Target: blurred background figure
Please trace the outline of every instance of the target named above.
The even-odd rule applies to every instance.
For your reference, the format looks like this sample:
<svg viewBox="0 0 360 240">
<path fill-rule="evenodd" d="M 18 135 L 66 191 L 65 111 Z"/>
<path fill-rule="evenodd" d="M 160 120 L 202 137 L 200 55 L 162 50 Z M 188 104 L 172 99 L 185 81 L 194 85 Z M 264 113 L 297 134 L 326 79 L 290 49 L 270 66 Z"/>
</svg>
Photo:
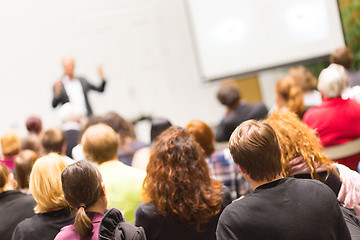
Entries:
<svg viewBox="0 0 360 240">
<path fill-rule="evenodd" d="M 39 137 L 41 135 L 42 131 L 42 122 L 40 118 L 35 116 L 32 116 L 27 119 L 25 123 L 26 127 L 27 130 L 29 135 L 34 135 Z"/>
<path fill-rule="evenodd" d="M 296 113 L 301 120 L 306 110 L 306 108 L 304 104 L 304 100 L 303 93 L 301 89 L 297 84 L 294 78 L 290 77 L 291 76 L 287 76 L 282 78 L 277 82 L 275 86 L 276 98 L 276 106 L 279 110 L 283 108 L 288 110 L 289 111 Z"/>
<path fill-rule="evenodd" d="M 132 164 L 133 167 L 144 170 L 145 171 L 148 164 L 151 152 L 152 151 L 156 141 L 156 139 L 161 133 L 167 129 L 172 125 L 169 120 L 168 120 L 164 118 L 154 118 L 156 119 L 152 119 L 151 123 L 150 136 L 151 141 L 149 146 L 144 147 L 136 151 L 133 157 Z"/>
<path fill-rule="evenodd" d="M 329 67 L 322 70 L 319 76 L 318 89 L 323 97 L 321 106 L 313 107 L 306 112 L 302 121 L 318 133 L 321 143 L 325 147 L 331 147 L 347 143 L 360 137 L 360 105 L 355 100 L 349 99 L 342 99 L 341 95 L 346 86 L 347 76 L 345 69 L 341 65 L 331 64 Z M 347 166 L 351 169 L 356 171 L 360 160 L 360 153 L 342 158 L 332 159 Z"/>
<path fill-rule="evenodd" d="M 294 66 L 296 67 L 291 67 L 288 72 L 288 75 L 294 79 L 296 83 L 301 89 L 303 93 L 303 102 L 307 109 L 313 106 L 317 106 L 320 105 L 322 100 L 321 95 L 316 89 L 317 89 L 317 80 L 309 70 L 308 70 L 303 66 Z"/>
<path fill-rule="evenodd" d="M 236 86 L 226 85 L 221 87 L 217 93 L 217 98 L 222 105 L 226 106 L 226 111 L 225 115 L 217 127 L 216 132 L 216 142 L 224 142 L 228 141 L 233 131 L 238 125 L 247 120 L 252 119 L 259 120 L 264 118 L 267 116 L 268 110 L 264 104 L 260 102 L 253 104 L 247 104 L 245 100 L 241 98 L 241 92 Z"/>
<path fill-rule="evenodd" d="M 15 159 L 15 174 L 18 185 L 18 189 L 23 192 L 29 194 L 30 194 L 29 187 L 29 180 L 31 171 L 34 164 L 39 157 L 39 155 L 35 152 L 31 150 L 21 150 Z"/>
<path fill-rule="evenodd" d="M 205 123 L 199 120 L 191 120 L 185 127 L 186 130 L 188 130 L 192 137 L 199 143 L 203 150 L 206 156 L 206 161 L 210 169 L 211 177 L 220 181 L 227 187 L 230 189 L 233 200 L 247 194 L 251 191 L 250 184 L 245 180 L 240 171 L 238 167 L 233 160 L 228 148 L 222 149 L 215 151 L 215 138 L 213 133 L 210 127 Z"/>
<path fill-rule="evenodd" d="M 19 223 L 14 232 L 12 238 L 22 240 L 29 239 L 42 239 L 47 240 L 54 239 L 61 228 L 74 222 L 74 218 L 72 217 L 63 193 L 61 183 L 61 174 L 67 165 L 61 156 L 54 153 L 52 153 L 40 158 L 34 164 L 30 177 L 30 191 L 36 202 L 36 205 L 35 209 L 36 215 Z"/>
<path fill-rule="evenodd" d="M 62 59 L 62 64 L 64 71 L 64 76 L 54 84 L 54 94 L 53 98 L 52 103 L 53 108 L 60 104 L 62 105 L 70 101 L 78 110 L 81 114 L 85 116 L 89 116 L 93 114 L 93 111 L 91 107 L 90 102 L 88 98 L 88 91 L 93 90 L 99 92 L 103 92 L 105 88 L 106 82 L 104 76 L 102 67 L 98 65 L 98 72 L 101 82 L 99 86 L 96 86 L 90 83 L 84 78 L 75 76 L 74 71 L 75 67 L 75 63 L 73 57 L 66 57 Z"/>
<path fill-rule="evenodd" d="M 20 138 L 18 134 L 16 132 L 12 131 L 6 131 L 1 138 L 1 145 L 2 155 L 0 155 L 0 162 L 4 163 L 10 170 L 14 170 L 14 161 L 16 157 L 20 150 Z"/>
<path fill-rule="evenodd" d="M 4 164 L 0 162 L 0 235 L 2 240 L 10 240 L 13 232 L 17 225 L 26 218 L 32 217 L 35 213 L 34 212 L 34 208 L 36 204 L 32 196 L 23 193 L 16 189 L 16 182 L 14 179 L 13 175 L 9 170 Z"/>
</svg>

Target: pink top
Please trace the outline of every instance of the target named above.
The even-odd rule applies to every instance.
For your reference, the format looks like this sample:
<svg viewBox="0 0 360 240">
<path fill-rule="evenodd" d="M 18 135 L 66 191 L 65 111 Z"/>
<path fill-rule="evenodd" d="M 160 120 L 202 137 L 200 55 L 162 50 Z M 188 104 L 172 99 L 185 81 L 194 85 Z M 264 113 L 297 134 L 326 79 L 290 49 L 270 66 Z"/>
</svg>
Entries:
<svg viewBox="0 0 360 240">
<path fill-rule="evenodd" d="M 4 163 L 6 167 L 7 167 L 11 170 L 13 170 L 15 166 L 14 162 L 15 158 L 15 156 L 7 157 L 6 157 L 3 155 L 1 155 L 0 158 L 0 162 Z"/>
<path fill-rule="evenodd" d="M 99 225 L 104 215 L 103 213 L 95 212 L 87 212 L 88 217 L 90 218 L 93 224 L 93 229 L 92 233 L 89 237 L 85 238 L 80 238 L 80 236 L 75 230 L 75 229 L 74 225 L 71 225 L 63 227 L 57 235 L 54 240 L 69 240 L 67 239 L 76 240 L 98 240 Z"/>
<path fill-rule="evenodd" d="M 303 122 L 313 129 L 317 131 L 319 137 L 321 142 L 324 147 L 333 146 L 345 143 L 360 137 L 360 105 L 354 100 L 350 99 L 344 100 L 340 98 L 333 99 L 323 99 L 322 104 L 319 106 L 313 107 L 304 114 Z M 341 159 L 336 159 L 336 161 L 347 166 L 356 171 L 360 158 L 360 154 L 356 154 L 356 155 Z"/>
</svg>

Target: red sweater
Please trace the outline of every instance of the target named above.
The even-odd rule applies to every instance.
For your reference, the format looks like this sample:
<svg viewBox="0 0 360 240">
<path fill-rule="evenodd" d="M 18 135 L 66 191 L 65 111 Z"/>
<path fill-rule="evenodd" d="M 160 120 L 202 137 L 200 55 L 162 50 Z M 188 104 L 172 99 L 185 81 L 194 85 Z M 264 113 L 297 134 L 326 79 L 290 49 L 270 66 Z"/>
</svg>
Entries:
<svg viewBox="0 0 360 240">
<path fill-rule="evenodd" d="M 354 100 L 349 99 L 345 100 L 338 98 L 333 99 L 323 99 L 322 104 L 316 107 L 313 107 L 306 112 L 303 118 L 303 122 L 313 129 L 317 131 L 321 142 L 324 147 L 332 146 L 342 144 L 358 138 L 360 137 L 360 105 Z M 360 153 L 355 155 L 341 159 L 337 159 L 336 161 L 347 166 L 352 169 L 357 171 L 357 166 L 360 160 Z"/>
</svg>

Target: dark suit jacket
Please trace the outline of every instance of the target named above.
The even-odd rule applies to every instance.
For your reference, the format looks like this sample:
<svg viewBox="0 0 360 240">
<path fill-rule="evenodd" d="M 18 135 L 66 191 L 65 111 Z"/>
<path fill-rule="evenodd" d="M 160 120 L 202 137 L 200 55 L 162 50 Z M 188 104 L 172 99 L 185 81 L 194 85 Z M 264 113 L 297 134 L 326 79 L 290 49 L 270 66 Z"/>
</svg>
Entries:
<svg viewBox="0 0 360 240">
<path fill-rule="evenodd" d="M 264 104 L 259 102 L 251 105 L 249 104 L 242 104 L 237 107 L 233 112 L 223 118 L 223 119 L 219 125 L 216 130 L 216 141 L 221 142 L 228 141 L 232 133 L 236 128 L 239 125 L 243 122 L 252 119 L 259 120 L 264 118 L 268 115 L 268 110 Z"/>
<path fill-rule="evenodd" d="M 88 82 L 85 78 L 79 77 L 78 78 L 82 86 L 87 111 L 87 115 L 89 116 L 93 114 L 88 97 L 88 93 L 91 89 L 92 90 L 100 92 L 103 92 L 105 88 L 106 82 L 103 78 L 103 80 L 100 86 L 95 86 Z M 54 108 L 59 104 L 63 105 L 64 104 L 68 102 L 69 102 L 69 98 L 63 85 L 62 85 L 61 89 L 61 93 L 59 97 L 55 96 L 55 88 L 54 91 L 54 95 L 52 103 L 53 108 Z"/>
</svg>

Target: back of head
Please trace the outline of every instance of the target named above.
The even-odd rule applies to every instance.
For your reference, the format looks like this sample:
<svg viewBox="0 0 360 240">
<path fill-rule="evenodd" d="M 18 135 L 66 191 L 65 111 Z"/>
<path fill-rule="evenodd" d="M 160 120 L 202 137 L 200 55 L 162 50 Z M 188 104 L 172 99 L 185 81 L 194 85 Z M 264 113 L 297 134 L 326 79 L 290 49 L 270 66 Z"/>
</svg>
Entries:
<svg viewBox="0 0 360 240">
<path fill-rule="evenodd" d="M 342 65 L 345 69 L 349 69 L 352 67 L 354 60 L 354 58 L 353 53 L 351 49 L 345 46 L 344 47 L 338 48 L 330 55 L 330 63 L 334 63 L 340 65 Z"/>
<path fill-rule="evenodd" d="M 213 132 L 209 126 L 205 123 L 199 120 L 191 120 L 185 127 L 185 129 L 189 131 L 189 132 L 200 145 L 204 151 L 206 155 L 206 156 L 210 156 L 214 151 L 215 150 L 214 143 L 214 136 Z"/>
<path fill-rule="evenodd" d="M 161 133 L 173 125 L 167 119 L 161 118 L 156 118 L 152 120 L 151 125 L 151 130 L 150 134 L 151 142 L 155 141 L 155 140 Z"/>
<path fill-rule="evenodd" d="M 114 112 L 109 112 L 102 117 L 102 122 L 108 125 L 112 128 L 114 129 L 114 131 L 120 135 L 121 139 L 123 139 L 127 137 L 134 139 L 136 138 L 134 129 L 133 125 L 118 114 Z"/>
<path fill-rule="evenodd" d="M 54 152 L 60 154 L 62 153 L 65 141 L 64 133 L 62 131 L 59 127 L 54 127 L 47 129 L 42 136 L 41 140 L 43 148 L 45 154 L 47 153 Z"/>
<path fill-rule="evenodd" d="M 1 161 L 0 164 L 0 194 L 3 190 L 3 189 L 8 182 L 9 180 L 10 171 L 9 170 Z"/>
<path fill-rule="evenodd" d="M 90 160 L 100 164 L 106 161 L 118 158 L 117 157 L 117 153 L 119 144 L 119 137 L 117 133 L 113 129 L 107 125 L 102 123 L 100 123 L 89 127 L 84 133 L 81 140 L 83 147 L 84 152 Z"/>
<path fill-rule="evenodd" d="M 240 100 L 241 99 L 241 95 L 240 91 L 237 87 L 230 85 L 225 85 L 221 87 L 217 93 L 217 98 L 220 102 L 222 104 L 230 108 L 232 108 L 236 106 Z"/>
<path fill-rule="evenodd" d="M 93 228 L 93 225 L 91 221 L 85 213 L 85 209 L 94 205 L 103 194 L 102 183 L 102 178 L 100 172 L 90 161 L 82 160 L 77 162 L 66 167 L 62 173 L 61 177 L 62 187 L 66 201 L 74 208 L 77 209 L 74 226 L 76 231 L 78 232 L 81 237 L 89 236 Z"/>
<path fill-rule="evenodd" d="M 303 93 L 300 87 L 298 86 L 293 78 L 289 76 L 287 76 L 282 78 L 277 82 L 275 86 L 276 94 L 284 100 L 285 104 L 285 106 L 278 106 L 281 107 L 285 107 L 289 110 L 294 112 L 301 118 L 305 111 L 305 106 L 303 100 Z"/>
<path fill-rule="evenodd" d="M 348 78 L 345 68 L 342 66 L 334 63 L 322 70 L 319 76 L 318 87 L 318 89 L 322 94 L 325 98 L 336 98 L 340 97 L 343 91 L 346 87 L 347 86 Z"/>
<path fill-rule="evenodd" d="M 21 150 L 31 150 L 35 152 L 40 155 L 41 155 L 42 151 L 42 144 L 39 137 L 35 135 L 31 134 L 21 139 Z"/>
<path fill-rule="evenodd" d="M 25 189 L 29 188 L 29 179 L 32 168 L 34 164 L 38 158 L 38 156 L 34 151 L 30 150 L 23 150 L 22 149 L 15 159 L 15 170 L 16 176 L 18 183 L 19 188 L 21 189 Z"/>
<path fill-rule="evenodd" d="M 323 164 L 331 168 L 332 163 L 324 153 L 319 139 L 314 130 L 310 128 L 299 119 L 294 113 L 283 110 L 275 110 L 265 121 L 270 124 L 276 132 L 278 137 L 282 152 L 282 164 L 284 172 L 288 176 L 293 176 L 291 170 L 290 161 L 301 155 L 311 171 L 311 175 L 314 179 L 318 178 L 316 172 L 315 163 Z"/>
<path fill-rule="evenodd" d="M 17 154 L 20 150 L 20 138 L 18 134 L 16 132 L 12 131 L 7 131 L 6 134 L 5 132 L 1 138 L 1 149 L 3 154 L 6 155 L 12 155 Z"/>
<path fill-rule="evenodd" d="M 61 106 L 60 111 L 60 118 L 63 124 L 64 123 L 71 122 L 75 122 L 80 123 L 82 118 L 83 117 L 81 113 L 74 105 L 69 102 Z"/>
<path fill-rule="evenodd" d="M 305 92 L 316 89 L 317 84 L 317 80 L 309 70 L 308 70 L 303 66 L 298 66 L 290 68 L 288 73 L 295 81 L 297 85 L 301 88 L 303 92 Z"/>
<path fill-rule="evenodd" d="M 29 133 L 33 133 L 39 135 L 42 130 L 42 122 L 40 118 L 35 116 L 31 117 L 30 117 L 27 119 L 25 124 L 27 129 Z"/>
<path fill-rule="evenodd" d="M 271 181 L 282 174 L 281 153 L 279 143 L 275 132 L 269 124 L 261 121 L 249 120 L 244 122 L 235 129 L 230 138 L 229 143 L 229 148 L 232 156 L 235 162 L 244 169 L 251 179 L 255 181 Z"/>
<path fill-rule="evenodd" d="M 194 226 L 199 230 L 202 224 L 206 223 L 209 219 L 220 211 L 221 205 L 221 183 L 210 178 L 209 170 L 206 162 L 204 153 L 199 145 L 190 135 L 185 129 L 173 126 L 164 131 L 158 138 L 147 167 L 147 175 L 144 181 L 144 192 L 146 200 L 153 201 L 156 207 L 156 211 L 163 216 L 175 215 L 185 224 Z"/>
<path fill-rule="evenodd" d="M 51 153 L 38 159 L 33 166 L 30 176 L 30 181 L 29 183 L 30 191 L 34 198 L 37 204 L 35 208 L 35 213 L 44 212 L 48 212 L 68 207 L 64 197 L 61 184 L 61 174 L 67 165 L 61 156 L 55 153 Z"/>
</svg>

